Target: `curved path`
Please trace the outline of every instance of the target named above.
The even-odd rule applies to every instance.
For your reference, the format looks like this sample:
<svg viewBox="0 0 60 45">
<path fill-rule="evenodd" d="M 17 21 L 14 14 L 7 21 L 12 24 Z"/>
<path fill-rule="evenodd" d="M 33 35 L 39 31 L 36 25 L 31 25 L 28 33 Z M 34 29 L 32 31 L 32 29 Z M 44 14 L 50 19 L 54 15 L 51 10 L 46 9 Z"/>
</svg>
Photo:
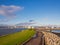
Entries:
<svg viewBox="0 0 60 45">
<path fill-rule="evenodd" d="M 38 31 L 36 31 L 37 33 L 36 32 L 36 37 L 34 37 L 28 41 L 24 44 L 22 45 L 43 45 L 42 41 L 43 39 L 42 40 L 43 35 L 42 32 Z"/>
</svg>

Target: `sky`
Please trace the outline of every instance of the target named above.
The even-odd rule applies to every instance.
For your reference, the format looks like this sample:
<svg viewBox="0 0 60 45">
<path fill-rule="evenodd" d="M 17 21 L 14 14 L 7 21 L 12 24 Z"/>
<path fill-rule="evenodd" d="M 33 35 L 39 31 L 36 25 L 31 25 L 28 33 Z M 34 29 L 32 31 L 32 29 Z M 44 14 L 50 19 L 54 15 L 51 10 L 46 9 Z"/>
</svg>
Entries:
<svg viewBox="0 0 60 45">
<path fill-rule="evenodd" d="M 50 25 L 48 24 L 55 25 L 60 25 L 60 0 L 0 0 L 0 24 L 7 24 L 12 25 L 20 23 L 29 22 L 32 20 L 32 22 L 36 23 L 36 25 Z"/>
</svg>

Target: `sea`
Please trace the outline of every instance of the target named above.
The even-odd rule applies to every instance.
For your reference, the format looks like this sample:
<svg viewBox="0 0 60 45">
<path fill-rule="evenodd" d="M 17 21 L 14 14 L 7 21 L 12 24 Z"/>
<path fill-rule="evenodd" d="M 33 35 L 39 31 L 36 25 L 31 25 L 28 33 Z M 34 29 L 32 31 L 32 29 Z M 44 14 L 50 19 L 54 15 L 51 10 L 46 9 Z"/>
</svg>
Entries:
<svg viewBox="0 0 60 45">
<path fill-rule="evenodd" d="M 11 34 L 17 32 L 28 29 L 26 28 L 17 28 L 13 29 L 0 29 L 0 36 Z M 52 32 L 56 33 L 60 33 L 60 30 L 52 30 Z"/>
<path fill-rule="evenodd" d="M 52 30 L 52 32 L 56 33 L 60 33 L 60 30 Z"/>
<path fill-rule="evenodd" d="M 0 29 L 0 36 L 11 34 L 17 32 L 24 30 L 26 30 L 26 28 L 17 28 L 13 29 Z"/>
</svg>

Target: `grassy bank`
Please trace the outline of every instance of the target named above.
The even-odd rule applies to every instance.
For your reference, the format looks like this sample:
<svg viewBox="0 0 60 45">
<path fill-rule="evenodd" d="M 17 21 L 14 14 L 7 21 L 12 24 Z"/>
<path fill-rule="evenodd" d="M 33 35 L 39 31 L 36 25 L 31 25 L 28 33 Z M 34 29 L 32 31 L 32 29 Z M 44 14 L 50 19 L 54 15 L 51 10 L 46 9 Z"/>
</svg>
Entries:
<svg viewBox="0 0 60 45">
<path fill-rule="evenodd" d="M 17 45 L 22 43 L 31 37 L 35 34 L 35 31 L 33 30 L 23 30 L 23 31 L 12 34 L 10 34 L 6 36 L 0 37 L 0 45 Z"/>
</svg>

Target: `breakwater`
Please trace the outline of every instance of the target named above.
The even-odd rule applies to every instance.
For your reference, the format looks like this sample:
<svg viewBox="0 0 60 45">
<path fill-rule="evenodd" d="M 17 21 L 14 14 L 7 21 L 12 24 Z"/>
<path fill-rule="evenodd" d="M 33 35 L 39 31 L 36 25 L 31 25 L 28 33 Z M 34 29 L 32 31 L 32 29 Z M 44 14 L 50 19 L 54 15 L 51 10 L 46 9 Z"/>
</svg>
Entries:
<svg viewBox="0 0 60 45">
<path fill-rule="evenodd" d="M 54 34 L 50 32 L 41 32 L 44 34 L 45 44 L 46 45 L 60 45 L 60 37 L 55 34 Z"/>
</svg>

